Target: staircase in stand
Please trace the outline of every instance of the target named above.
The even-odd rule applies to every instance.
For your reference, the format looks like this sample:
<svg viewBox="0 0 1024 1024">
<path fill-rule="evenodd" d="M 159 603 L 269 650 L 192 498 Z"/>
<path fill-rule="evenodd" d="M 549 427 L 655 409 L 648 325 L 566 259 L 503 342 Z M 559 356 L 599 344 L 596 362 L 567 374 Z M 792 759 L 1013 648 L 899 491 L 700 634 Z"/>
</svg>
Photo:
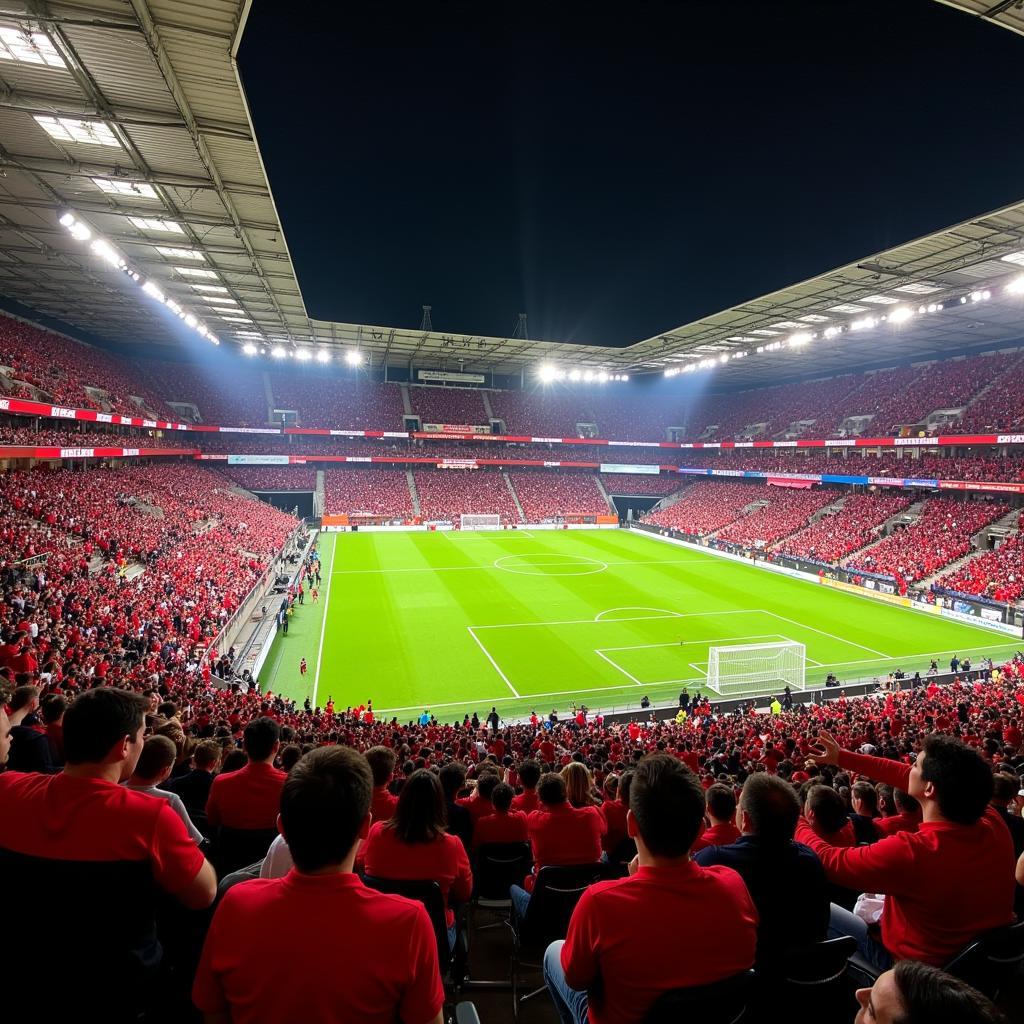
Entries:
<svg viewBox="0 0 1024 1024">
<path fill-rule="evenodd" d="M 405 472 L 414 512 L 418 516 L 421 512 L 420 501 L 412 470 L 408 468 Z"/>
</svg>

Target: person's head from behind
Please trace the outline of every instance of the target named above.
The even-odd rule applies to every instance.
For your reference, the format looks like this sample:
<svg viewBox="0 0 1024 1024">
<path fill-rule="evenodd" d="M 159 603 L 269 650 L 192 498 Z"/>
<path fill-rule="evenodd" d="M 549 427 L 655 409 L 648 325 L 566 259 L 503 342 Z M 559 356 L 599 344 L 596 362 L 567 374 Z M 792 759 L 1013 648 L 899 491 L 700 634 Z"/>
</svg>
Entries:
<svg viewBox="0 0 1024 1024">
<path fill-rule="evenodd" d="M 385 786 L 391 781 L 394 772 L 396 761 L 396 755 L 392 749 L 381 746 L 374 746 L 365 751 L 364 755 L 370 766 L 375 789 Z"/>
<path fill-rule="evenodd" d="M 156 786 L 167 779 L 174 765 L 177 751 L 175 745 L 169 738 L 159 735 L 152 735 L 145 740 L 132 777 L 132 782 L 141 785 Z"/>
<path fill-rule="evenodd" d="M 558 807 L 566 803 L 566 788 L 562 776 L 556 773 L 546 773 L 540 777 L 537 787 L 537 794 L 540 803 L 549 808 Z"/>
<path fill-rule="evenodd" d="M 465 788 L 466 774 L 466 767 L 458 762 L 452 762 L 440 768 L 439 777 L 446 801 L 453 802 L 461 790 Z"/>
<path fill-rule="evenodd" d="M 68 707 L 67 701 L 61 694 L 50 694 L 42 700 L 40 709 L 43 722 L 47 725 L 51 725 L 60 723 Z"/>
<path fill-rule="evenodd" d="M 674 757 L 664 754 L 652 754 L 640 759 L 634 771 L 629 792 L 629 811 L 627 815 L 627 832 L 636 841 L 642 864 L 653 859 L 678 860 L 686 857 L 703 827 L 705 796 L 701 783 L 688 766 Z"/>
<path fill-rule="evenodd" d="M 814 784 L 808 787 L 804 807 L 804 814 L 812 828 L 817 834 L 823 837 L 831 835 L 842 829 L 848 823 L 847 810 L 841 796 L 832 788 L 823 784 Z"/>
<path fill-rule="evenodd" d="M 851 802 L 853 811 L 857 814 L 868 817 L 875 817 L 878 812 L 878 803 L 876 790 L 870 783 L 864 780 L 858 780 L 851 789 Z"/>
<path fill-rule="evenodd" d="M 330 746 L 314 749 L 300 758 L 287 777 L 282 788 L 279 823 L 297 870 L 309 874 L 335 870 L 354 857 L 357 840 L 366 838 L 370 825 L 369 811 L 372 794 L 372 776 L 364 755 L 346 747 Z"/>
<path fill-rule="evenodd" d="M 992 805 L 1005 810 L 1014 799 L 1020 789 L 1020 781 L 1008 772 L 998 772 L 993 777 Z"/>
<path fill-rule="evenodd" d="M 757 836 L 764 841 L 774 843 L 786 843 L 792 840 L 800 814 L 800 805 L 796 792 L 791 784 L 766 772 L 757 772 L 749 777 L 744 784 L 739 801 L 740 828 L 744 834 Z"/>
<path fill-rule="evenodd" d="M 707 789 L 705 796 L 708 816 L 716 823 L 722 823 L 734 820 L 736 811 L 737 802 L 732 787 L 722 783 L 715 783 Z"/>
<path fill-rule="evenodd" d="M 4 682 L 0 677 L 0 770 L 8 762 L 11 743 L 11 724 L 4 706 L 9 695 L 9 691 Z"/>
<path fill-rule="evenodd" d="M 918 756 L 910 774 L 909 793 L 926 809 L 933 806 L 944 820 L 960 824 L 973 824 L 981 818 L 992 796 L 993 782 L 991 770 L 978 752 L 955 738 L 933 732 L 924 739 L 922 752 Z"/>
<path fill-rule="evenodd" d="M 215 771 L 221 760 L 221 746 L 214 740 L 203 740 L 196 748 L 193 754 L 193 762 L 196 769 L 211 772 Z"/>
<path fill-rule="evenodd" d="M 64 743 L 66 764 L 72 768 L 101 768 L 113 779 L 124 781 L 131 776 L 143 747 L 144 719 L 149 702 L 139 694 L 106 687 L 96 687 L 79 696 L 64 715 Z"/>
<path fill-rule="evenodd" d="M 431 771 L 420 769 L 413 772 L 402 788 L 393 816 L 387 824 L 404 843 L 427 843 L 435 841 L 446 832 L 447 816 L 443 792 L 439 779 Z"/>
<path fill-rule="evenodd" d="M 541 769 L 539 763 L 532 759 L 526 759 L 518 766 L 518 772 L 519 778 L 525 790 L 533 790 L 537 787 L 541 774 Z"/>
<path fill-rule="evenodd" d="M 562 769 L 561 774 L 565 784 L 567 799 L 572 806 L 577 808 L 589 806 L 593 803 L 592 792 L 592 780 L 589 770 L 582 764 L 578 762 L 571 762 Z"/>
<path fill-rule="evenodd" d="M 279 747 L 280 737 L 280 727 L 277 722 L 267 716 L 262 716 L 253 720 L 245 727 L 243 735 L 244 747 L 250 762 L 266 762 L 272 759 Z"/>
<path fill-rule="evenodd" d="M 630 791 L 634 774 L 634 769 L 626 769 L 619 775 L 617 798 L 619 802 L 628 808 L 629 804 Z"/>
<path fill-rule="evenodd" d="M 495 810 L 499 813 L 505 813 L 509 811 L 514 795 L 514 789 L 505 783 L 498 783 L 494 788 L 491 794 L 491 800 Z"/>
<path fill-rule="evenodd" d="M 920 803 L 904 790 L 893 789 L 893 800 L 897 811 L 901 814 L 920 814 Z"/>
<path fill-rule="evenodd" d="M 484 771 L 478 776 L 477 785 L 478 798 L 490 801 L 494 791 L 501 781 L 500 777 L 495 771 Z"/>
<path fill-rule="evenodd" d="M 937 968 L 913 960 L 903 960 L 876 980 L 872 987 L 858 990 L 856 995 L 860 1008 L 854 1024 L 1005 1024 L 1005 1018 L 985 996 L 962 981 Z"/>
</svg>

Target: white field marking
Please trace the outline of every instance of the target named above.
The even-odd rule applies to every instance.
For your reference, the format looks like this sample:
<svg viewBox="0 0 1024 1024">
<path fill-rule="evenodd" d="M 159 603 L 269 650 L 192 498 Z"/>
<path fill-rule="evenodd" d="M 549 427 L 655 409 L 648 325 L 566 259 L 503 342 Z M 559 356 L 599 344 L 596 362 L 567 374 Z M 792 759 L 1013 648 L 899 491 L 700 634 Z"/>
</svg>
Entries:
<svg viewBox="0 0 1024 1024">
<path fill-rule="evenodd" d="M 608 621 L 610 622 L 649 621 L 668 618 L 713 617 L 722 615 L 753 614 L 763 611 L 762 609 L 733 609 L 728 610 L 688 613 L 673 613 L 668 615 L 627 617 Z M 474 625 L 470 628 L 476 630 L 528 626 L 547 626 L 585 624 L 591 625 L 608 623 L 599 623 L 594 619 L 580 619 L 576 620 L 562 620 Z"/>
<path fill-rule="evenodd" d="M 595 622 L 602 621 L 602 617 L 616 611 L 641 610 L 652 611 L 658 613 L 663 613 L 655 617 L 676 617 L 680 614 L 667 609 L 647 606 L 623 606 L 603 610 L 593 617 Z M 611 621 L 623 621 L 621 620 L 608 620 Z"/>
<path fill-rule="evenodd" d="M 610 665 L 633 681 L 635 685 L 642 686 L 643 684 L 639 679 L 630 673 L 599 649 L 595 649 L 594 653 L 605 661 Z"/>
<path fill-rule="evenodd" d="M 605 562 L 584 556 L 564 553 L 549 552 L 545 553 L 510 554 L 500 557 L 493 562 L 493 567 L 514 574 L 542 576 L 581 576 L 606 571 L 609 566 Z M 589 564 L 597 567 L 578 572 L 549 574 L 542 570 L 549 568 L 585 566 Z M 517 566 L 512 566 L 500 564 L 510 559 L 532 559 Z M 547 558 L 571 559 L 571 561 L 551 562 L 543 562 Z M 530 571 L 538 568 L 543 571 Z"/>
<path fill-rule="evenodd" d="M 770 611 L 767 611 L 768 614 L 777 619 L 820 634 L 847 645 L 855 647 L 873 654 L 877 655 L 881 658 L 890 659 L 890 655 L 884 653 L 866 646 L 809 625 L 805 624 Z"/>
<path fill-rule="evenodd" d="M 811 665 L 818 667 L 822 667 L 822 663 L 810 657 L 806 653 L 806 645 L 802 645 L 801 642 L 796 641 L 789 637 L 780 634 L 776 634 L 777 637 L 791 644 L 799 644 L 805 648 L 805 663 Z"/>
<path fill-rule="evenodd" d="M 898 658 L 871 659 L 855 662 L 822 663 L 821 668 L 844 667 L 853 664 L 868 664 L 884 660 L 890 662 L 894 661 L 936 657 L 943 654 L 959 653 L 964 654 L 993 651 L 1000 648 L 991 645 L 972 649 L 960 648 L 955 650 L 902 655 Z M 542 698 L 597 693 L 617 691 L 634 692 L 634 684 L 622 684 L 604 687 L 593 687 L 537 693 L 529 693 L 519 699 L 526 701 L 538 700 Z M 484 703 L 509 703 L 513 698 L 502 697 L 472 698 L 439 704 L 430 702 L 429 706 L 434 708 L 457 707 L 467 708 Z M 641 684 L 648 687 L 675 685 L 682 683 L 700 685 L 704 680 L 704 676 L 695 678 L 652 681 Z M 421 711 L 424 705 L 420 703 L 412 706 L 379 709 L 381 714 L 408 711 Z M 823 682 L 806 687 L 809 690 L 824 690 Z M 1001 646 L 1013 648 L 1021 645 L 1010 644 Z M 482 627 L 471 627 L 477 629 Z"/>
<path fill-rule="evenodd" d="M 371 569 L 360 569 L 338 570 L 333 575 L 358 574 L 378 574 L 424 572 L 434 573 L 439 572 L 477 570 L 491 570 L 496 567 L 492 564 L 468 565 L 470 566 L 436 567 L 427 566 Z M 716 567 L 731 564 L 723 560 L 681 559 L 679 560 L 635 560 L 602 562 L 607 567 L 619 567 L 641 565 L 652 565 L 699 564 Z M 538 552 L 537 555 L 545 554 L 550 555 L 559 553 L 551 552 Z M 510 557 L 525 557 L 518 554 Z M 571 556 L 582 558 L 586 556 Z"/>
<path fill-rule="evenodd" d="M 455 543 L 457 537 L 460 539 L 477 539 L 490 540 L 489 534 L 499 534 L 504 538 L 509 538 L 514 536 L 523 537 L 530 539 L 536 539 L 535 534 L 528 530 L 475 531 L 460 531 L 451 530 L 449 531 L 441 531 L 443 536 Z"/>
<path fill-rule="evenodd" d="M 473 626 L 466 626 L 473 639 L 490 662 L 492 666 L 516 698 L 521 696 L 511 683 L 506 675 L 499 666 L 496 661 L 476 634 Z"/>
<path fill-rule="evenodd" d="M 328 611 L 332 588 L 328 586 L 324 601 L 321 634 L 318 650 L 316 670 L 314 678 L 314 685 L 311 699 L 312 707 L 316 707 L 319 679 L 323 662 L 322 657 L 328 615 Z M 335 558 L 337 547 L 337 542 L 332 546 L 331 561 L 331 566 L 328 572 L 329 577 L 333 575 Z"/>
</svg>

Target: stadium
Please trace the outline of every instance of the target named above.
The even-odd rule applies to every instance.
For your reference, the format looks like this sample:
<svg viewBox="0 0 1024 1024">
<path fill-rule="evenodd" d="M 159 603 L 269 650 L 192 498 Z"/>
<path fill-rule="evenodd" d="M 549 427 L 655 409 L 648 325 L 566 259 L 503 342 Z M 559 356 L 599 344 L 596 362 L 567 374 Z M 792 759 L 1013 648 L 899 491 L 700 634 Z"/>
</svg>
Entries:
<svg viewBox="0 0 1024 1024">
<path fill-rule="evenodd" d="M 661 1022 L 792 1021 L 1004 1021 L 1024 1015 L 1024 200 L 988 210 L 688 322 L 618 344 L 533 339 L 525 312 L 506 337 L 435 329 L 429 304 L 412 327 L 314 318 L 275 191 L 239 61 L 251 0 L 85 0 L 7 5 L 0 14 L 0 875 L 6 881 L 8 973 L 23 980 L 28 1018 L 122 1022 Z M 942 2 L 938 16 L 1024 47 L 1021 3 Z"/>
</svg>

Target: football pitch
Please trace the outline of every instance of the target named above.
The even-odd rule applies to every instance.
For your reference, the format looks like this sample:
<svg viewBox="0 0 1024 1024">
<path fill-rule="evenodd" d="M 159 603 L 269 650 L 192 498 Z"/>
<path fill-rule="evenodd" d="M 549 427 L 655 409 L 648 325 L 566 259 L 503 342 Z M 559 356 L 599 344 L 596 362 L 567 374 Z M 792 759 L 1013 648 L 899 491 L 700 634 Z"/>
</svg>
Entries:
<svg viewBox="0 0 1024 1024">
<path fill-rule="evenodd" d="M 660 541 L 634 531 L 523 531 L 320 535 L 322 583 L 318 604 L 296 605 L 287 636 L 278 634 L 259 678 L 263 689 L 323 706 L 332 697 L 338 709 L 372 700 L 375 711 L 407 721 L 427 708 L 443 721 L 477 710 L 482 718 L 493 704 L 508 718 L 566 710 L 571 702 L 606 708 L 674 698 L 685 683 L 693 694 L 702 688 L 710 645 L 795 641 L 806 645 L 808 684 L 820 682 L 832 671 L 844 682 L 900 669 L 924 672 L 933 656 L 945 667 L 952 655 L 1007 657 L 1022 644 L 982 628 L 892 606 Z M 300 659 L 307 660 L 308 674 L 300 676 Z"/>
</svg>

